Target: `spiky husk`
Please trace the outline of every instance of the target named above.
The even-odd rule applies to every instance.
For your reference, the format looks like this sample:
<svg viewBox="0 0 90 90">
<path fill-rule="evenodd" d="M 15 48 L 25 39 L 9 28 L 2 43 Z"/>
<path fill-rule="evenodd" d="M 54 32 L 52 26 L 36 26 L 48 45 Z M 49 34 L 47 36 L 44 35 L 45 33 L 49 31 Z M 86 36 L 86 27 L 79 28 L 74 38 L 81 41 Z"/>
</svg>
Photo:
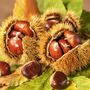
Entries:
<svg viewBox="0 0 90 90">
<path fill-rule="evenodd" d="M 42 16 L 41 15 L 41 19 L 44 23 L 46 20 L 46 16 L 50 14 L 57 13 L 59 14 L 62 19 L 63 17 L 63 16 L 59 10 L 52 8 L 49 9 L 48 8 Z"/>
<path fill-rule="evenodd" d="M 65 17 L 64 22 L 71 24 L 75 29 L 77 31 L 79 31 L 81 27 L 80 22 L 80 18 L 72 11 L 68 11 Z"/>
<path fill-rule="evenodd" d="M 38 55 L 40 59 L 40 63 L 42 63 L 46 65 L 49 65 L 50 64 L 50 60 L 47 56 L 46 54 L 47 50 L 46 47 L 47 49 L 47 45 L 49 41 L 51 38 L 50 34 L 48 34 L 47 32 L 43 34 L 37 42 L 38 44 L 38 53 L 39 51 Z"/>
<path fill-rule="evenodd" d="M 50 14 L 56 13 L 59 14 L 59 15 L 61 19 L 61 22 L 63 17 L 63 16 L 60 11 L 56 9 L 51 8 L 47 10 L 46 10 L 44 14 L 41 16 L 41 20 L 44 25 L 45 25 L 46 21 L 46 16 Z M 46 28 L 45 30 L 47 31 Z"/>
<path fill-rule="evenodd" d="M 24 64 L 29 61 L 32 60 L 37 60 L 38 57 L 37 56 L 38 53 L 37 48 L 37 43 L 35 38 L 32 38 L 27 36 L 23 38 L 23 54 L 21 56 L 20 60 L 18 60 L 19 65 L 20 64 Z"/>
<path fill-rule="evenodd" d="M 42 37 L 40 36 L 46 32 L 44 26 L 44 25 L 41 20 L 40 17 L 41 16 L 32 16 L 30 22 L 31 27 L 35 30 L 35 31 L 37 38 Z"/>
<path fill-rule="evenodd" d="M 13 23 L 14 19 L 13 17 L 9 17 L 5 22 L 3 22 L 0 28 L 0 54 L 1 60 L 3 60 L 9 63 L 10 64 L 14 63 L 12 64 L 16 63 L 16 62 L 15 58 L 11 58 L 7 53 L 7 51 L 5 47 L 5 43 L 6 31 L 11 24 Z"/>
<path fill-rule="evenodd" d="M 23 64 L 28 61 L 32 60 L 36 60 L 37 54 L 37 53 L 36 49 L 37 51 L 36 47 L 37 47 L 36 41 L 38 37 L 38 35 L 41 36 L 39 35 L 43 32 L 41 23 L 37 21 L 39 20 L 37 18 L 36 20 L 34 19 L 33 18 L 31 22 L 30 20 L 31 26 L 34 30 L 37 30 L 35 32 L 37 36 L 37 37 L 33 37 L 33 38 L 26 36 L 23 38 L 22 43 L 23 41 L 23 45 L 24 51 L 23 49 L 23 54 L 17 57 L 12 55 L 10 55 L 10 54 L 7 50 L 5 44 L 6 32 L 8 29 L 13 23 L 13 22 L 17 20 L 18 19 L 13 18 L 15 17 L 11 17 L 7 19 L 2 25 L 0 29 L 0 52 L 1 60 L 3 60 L 7 62 L 11 65 L 12 64 Z"/>
<path fill-rule="evenodd" d="M 38 55 L 39 55 L 39 57 L 41 60 L 40 61 L 41 63 L 48 65 L 53 62 L 52 58 L 49 55 L 48 47 L 51 40 L 55 39 L 55 38 L 57 38 L 58 35 L 60 36 L 60 35 L 62 35 L 62 30 L 64 32 L 64 30 L 69 30 L 72 31 L 73 29 L 72 26 L 68 24 L 64 24 L 64 23 L 58 24 L 52 27 L 52 29 L 51 28 L 49 32 L 45 32 L 44 34 L 41 35 L 40 39 L 38 41 L 37 43 L 38 43 L 38 52 L 40 53 Z M 59 34 L 57 35 L 57 34 Z M 55 37 L 54 37 L 55 36 Z"/>
<path fill-rule="evenodd" d="M 66 30 L 73 31 L 73 28 L 70 24 L 66 23 L 59 23 L 61 24 L 57 24 L 52 27 L 49 31 L 49 32 L 51 35 L 52 36 L 57 36 L 55 35 L 59 33 L 60 36 L 62 33 L 63 32 Z"/>
<path fill-rule="evenodd" d="M 51 65 L 52 68 L 56 70 L 62 71 L 63 72 L 67 75 L 70 75 L 71 73 L 76 71 L 77 70 L 81 70 L 82 67 L 86 67 L 90 62 L 90 39 L 88 40 L 84 43 L 83 44 L 78 46 L 75 48 L 71 50 L 67 53 L 65 54 L 59 59 Z"/>
</svg>

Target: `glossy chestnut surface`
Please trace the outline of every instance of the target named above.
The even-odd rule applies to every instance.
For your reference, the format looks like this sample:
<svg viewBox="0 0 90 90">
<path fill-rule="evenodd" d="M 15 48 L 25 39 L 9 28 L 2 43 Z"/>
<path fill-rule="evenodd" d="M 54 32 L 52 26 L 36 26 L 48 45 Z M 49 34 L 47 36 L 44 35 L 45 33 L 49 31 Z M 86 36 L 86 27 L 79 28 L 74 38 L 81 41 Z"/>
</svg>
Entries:
<svg viewBox="0 0 90 90">
<path fill-rule="evenodd" d="M 46 17 L 46 21 L 45 26 L 48 31 L 52 26 L 61 22 L 61 17 L 59 13 L 50 13 L 52 14 L 48 14 Z"/>
<path fill-rule="evenodd" d="M 50 56 L 55 60 L 61 57 L 62 56 L 62 52 L 60 47 L 57 41 L 54 40 L 50 42 L 49 49 Z"/>
<path fill-rule="evenodd" d="M 9 39 L 8 42 L 8 48 L 10 52 L 17 56 L 18 55 L 22 54 L 23 52 L 22 40 L 20 38 L 16 37 L 13 37 Z"/>
<path fill-rule="evenodd" d="M 21 33 L 22 32 L 17 32 L 19 31 L 12 30 L 9 35 L 10 39 L 12 37 L 20 37 Z"/>
<path fill-rule="evenodd" d="M 61 39 L 58 41 L 64 53 L 67 53 L 70 49 L 71 51 L 71 46 L 70 45 L 66 40 L 62 39 Z"/>
<path fill-rule="evenodd" d="M 60 90 L 64 88 L 68 85 L 67 77 L 66 76 L 63 72 L 57 71 L 55 72 L 54 72 L 50 78 L 50 85 L 55 89 L 60 89 Z"/>
<path fill-rule="evenodd" d="M 46 20 L 45 28 L 48 30 L 54 25 L 60 22 L 57 20 L 48 20 L 47 22 Z"/>
<path fill-rule="evenodd" d="M 4 76 L 9 74 L 10 72 L 10 68 L 9 64 L 3 61 L 0 61 L 0 76 Z"/>
<path fill-rule="evenodd" d="M 80 39 L 79 35 L 72 31 L 68 31 L 68 30 L 64 32 L 64 35 L 66 39 L 73 48 L 77 46 L 77 45 L 81 43 L 81 39 Z"/>
<path fill-rule="evenodd" d="M 26 77 L 30 79 L 34 78 L 35 77 L 40 75 L 42 71 L 41 63 L 40 65 L 38 62 L 34 61 L 30 61 L 29 63 L 25 65 L 22 69 L 22 74 Z"/>
<path fill-rule="evenodd" d="M 33 34 L 33 31 L 31 27 L 30 26 L 29 22 L 25 21 L 17 21 L 14 25 L 14 30 L 21 32 L 25 35 L 31 36 L 32 38 Z"/>
</svg>

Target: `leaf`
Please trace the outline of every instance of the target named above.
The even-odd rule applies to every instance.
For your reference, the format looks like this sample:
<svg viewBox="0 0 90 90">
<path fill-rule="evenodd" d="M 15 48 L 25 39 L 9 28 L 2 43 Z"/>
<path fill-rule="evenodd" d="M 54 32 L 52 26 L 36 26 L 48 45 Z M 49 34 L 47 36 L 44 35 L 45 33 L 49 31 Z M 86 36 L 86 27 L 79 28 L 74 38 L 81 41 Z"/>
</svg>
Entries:
<svg viewBox="0 0 90 90">
<path fill-rule="evenodd" d="M 15 5 L 13 12 L 13 16 L 20 19 L 22 19 L 26 16 L 24 16 L 25 12 L 25 6 L 26 8 L 25 4 L 25 0 L 16 0 Z"/>
<path fill-rule="evenodd" d="M 18 19 L 27 19 L 27 20 L 31 18 L 32 15 L 38 15 L 39 13 L 39 11 L 36 3 L 35 0 L 16 0 L 15 5 L 13 12 L 13 16 Z"/>
<path fill-rule="evenodd" d="M 83 11 L 81 17 L 81 25 L 82 27 L 80 31 L 81 35 L 84 39 L 86 39 L 90 38 L 90 12 Z"/>
<path fill-rule="evenodd" d="M 89 31 L 90 33 L 90 12 L 83 11 L 81 17 L 82 25 L 82 27 L 83 25 L 82 30 L 88 32 Z"/>
<path fill-rule="evenodd" d="M 72 84 L 68 87 L 65 89 L 63 90 L 78 90 L 75 83 L 73 81 Z"/>
<path fill-rule="evenodd" d="M 37 0 L 39 9 L 41 13 L 43 13 L 49 8 L 53 8 L 57 9 L 64 14 L 66 13 L 66 10 L 62 1 L 63 0 L 56 0 L 58 1 L 54 0 Z"/>
<path fill-rule="evenodd" d="M 78 72 L 77 73 L 75 76 L 81 76 L 79 75 L 84 76 L 85 76 L 89 78 L 90 78 L 90 65 L 89 67 L 82 70 Z"/>
<path fill-rule="evenodd" d="M 68 1 L 67 10 L 70 10 L 75 11 L 76 14 L 80 17 L 82 13 L 83 7 L 83 0 L 70 0 Z"/>
<path fill-rule="evenodd" d="M 74 77 L 73 80 L 76 85 L 77 89 L 80 90 L 90 90 L 90 79 L 85 77 L 86 76 L 77 76 L 79 77 Z"/>
<path fill-rule="evenodd" d="M 52 90 L 52 89 L 49 84 L 48 78 L 49 78 L 53 71 L 54 70 L 48 69 L 41 75 L 41 76 L 29 81 L 24 83 L 21 85 L 17 87 L 15 87 L 13 86 L 8 88 L 8 90 L 48 90 Z M 12 89 L 12 88 L 13 88 L 14 89 Z"/>
</svg>

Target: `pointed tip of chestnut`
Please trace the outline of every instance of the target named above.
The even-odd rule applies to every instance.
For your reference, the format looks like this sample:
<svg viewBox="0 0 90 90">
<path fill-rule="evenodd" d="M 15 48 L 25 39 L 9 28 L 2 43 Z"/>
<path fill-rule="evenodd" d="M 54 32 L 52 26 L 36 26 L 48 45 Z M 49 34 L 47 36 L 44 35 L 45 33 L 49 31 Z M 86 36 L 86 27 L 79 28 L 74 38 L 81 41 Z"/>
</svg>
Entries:
<svg viewBox="0 0 90 90">
<path fill-rule="evenodd" d="M 58 71 L 54 72 L 50 78 L 50 85 L 55 89 L 63 89 L 67 87 L 69 83 L 68 82 L 66 75 L 62 72 Z"/>
<path fill-rule="evenodd" d="M 28 63 L 23 67 L 21 73 L 22 71 L 23 76 L 27 77 L 27 78 L 31 79 L 37 76 L 41 75 L 42 69 L 41 64 L 40 64 L 36 61 L 31 61 Z"/>
</svg>

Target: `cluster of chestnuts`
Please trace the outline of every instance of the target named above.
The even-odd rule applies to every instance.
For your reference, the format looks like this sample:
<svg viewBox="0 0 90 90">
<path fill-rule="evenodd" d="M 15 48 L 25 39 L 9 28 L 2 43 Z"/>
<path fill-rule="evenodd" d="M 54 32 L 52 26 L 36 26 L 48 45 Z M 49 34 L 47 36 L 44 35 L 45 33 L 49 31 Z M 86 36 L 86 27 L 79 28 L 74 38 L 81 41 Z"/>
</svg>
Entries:
<svg viewBox="0 0 90 90">
<path fill-rule="evenodd" d="M 10 54 L 17 56 L 22 54 L 23 52 L 23 47 L 22 38 L 26 35 L 32 37 L 34 35 L 34 31 L 33 30 L 30 26 L 29 22 L 27 21 L 22 21 L 24 20 L 20 21 L 16 21 L 11 28 L 8 34 L 7 44 L 7 48 Z"/>
<path fill-rule="evenodd" d="M 66 30 L 65 32 L 64 30 L 63 36 L 51 41 L 49 44 L 49 48 L 47 49 L 49 49 L 49 53 L 51 57 L 55 60 L 59 58 L 64 54 L 66 53 L 73 48 L 75 48 L 79 43 L 80 45 L 81 41 L 79 35 L 77 34 L 73 31 Z"/>
</svg>

